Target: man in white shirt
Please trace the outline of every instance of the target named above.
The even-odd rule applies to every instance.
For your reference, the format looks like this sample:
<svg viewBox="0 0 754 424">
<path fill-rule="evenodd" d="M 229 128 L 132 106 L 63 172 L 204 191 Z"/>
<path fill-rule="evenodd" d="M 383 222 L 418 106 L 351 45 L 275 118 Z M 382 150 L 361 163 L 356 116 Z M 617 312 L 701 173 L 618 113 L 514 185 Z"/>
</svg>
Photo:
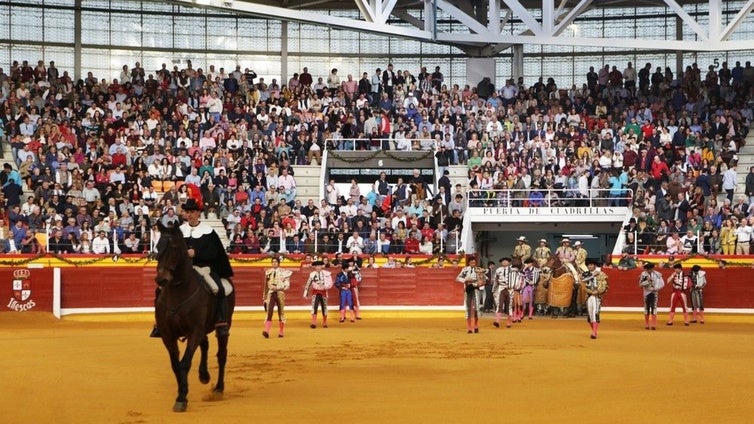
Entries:
<svg viewBox="0 0 754 424">
<path fill-rule="evenodd" d="M 351 252 L 351 253 L 356 252 L 357 254 L 361 254 L 363 250 L 364 244 L 364 240 L 357 231 L 354 231 L 352 235 L 348 239 L 346 243 L 347 250 Z"/>
<path fill-rule="evenodd" d="M 750 251 L 750 245 L 753 229 L 750 221 L 754 221 L 754 219 L 743 218 L 739 226 L 735 229 L 735 233 L 737 238 L 735 253 L 737 255 L 748 255 Z"/>
<path fill-rule="evenodd" d="M 110 254 L 110 241 L 107 237 L 105 231 L 100 231 L 98 235 L 92 242 L 92 252 L 96 254 Z"/>
<path fill-rule="evenodd" d="M 283 168 L 282 173 L 278 178 L 278 185 L 283 187 L 285 195 L 286 203 L 291 203 L 295 201 L 296 197 L 296 184 L 295 180 L 293 176 L 289 174 L 287 169 Z"/>
<path fill-rule="evenodd" d="M 337 205 L 336 204 L 339 196 L 339 192 L 334 180 L 330 180 L 326 188 L 326 193 L 327 203 L 331 206 Z"/>
<path fill-rule="evenodd" d="M 397 229 L 398 228 L 398 224 L 399 222 L 403 222 L 405 226 L 406 222 L 406 218 L 403 213 L 403 211 L 400 207 L 396 212 L 396 215 L 392 218 L 391 222 L 391 226 L 393 230 Z"/>
<path fill-rule="evenodd" d="M 398 139 L 396 146 L 396 150 L 403 151 L 411 151 L 412 149 L 411 140 L 410 140 L 404 136 L 403 136 L 399 138 Z"/>
<path fill-rule="evenodd" d="M 209 114 L 215 118 L 215 123 L 220 122 L 221 115 L 223 108 L 222 100 L 220 99 L 215 91 L 211 91 L 211 98 L 207 102 L 206 106 Z"/>
<path fill-rule="evenodd" d="M 185 183 L 188 184 L 193 184 L 199 186 L 201 186 L 201 178 L 202 177 L 198 176 L 198 172 L 197 168 L 193 167 L 192 166 L 190 173 L 190 175 L 185 176 Z"/>
<path fill-rule="evenodd" d="M 356 205 L 354 205 L 352 200 L 349 198 L 346 205 L 341 207 L 340 209 L 341 213 L 345 213 L 350 225 L 350 223 L 356 215 L 357 213 L 357 209 Z"/>
</svg>

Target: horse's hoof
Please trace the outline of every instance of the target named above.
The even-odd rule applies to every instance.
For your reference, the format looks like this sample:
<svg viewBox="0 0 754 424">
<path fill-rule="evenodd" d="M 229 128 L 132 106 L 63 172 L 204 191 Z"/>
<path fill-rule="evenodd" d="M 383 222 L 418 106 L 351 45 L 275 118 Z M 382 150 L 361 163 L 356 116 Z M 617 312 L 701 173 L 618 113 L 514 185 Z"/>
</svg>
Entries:
<svg viewBox="0 0 754 424">
<path fill-rule="evenodd" d="M 185 412 L 187 409 L 187 401 L 183 401 L 185 402 L 175 402 L 173 409 L 174 412 Z"/>
<path fill-rule="evenodd" d="M 213 389 L 213 393 L 215 397 L 222 397 L 224 390 L 225 389 L 216 387 Z"/>
<path fill-rule="evenodd" d="M 211 378 L 210 377 L 209 373 L 203 373 L 205 374 L 200 373 L 199 378 L 201 384 L 207 384 L 209 383 Z"/>
</svg>

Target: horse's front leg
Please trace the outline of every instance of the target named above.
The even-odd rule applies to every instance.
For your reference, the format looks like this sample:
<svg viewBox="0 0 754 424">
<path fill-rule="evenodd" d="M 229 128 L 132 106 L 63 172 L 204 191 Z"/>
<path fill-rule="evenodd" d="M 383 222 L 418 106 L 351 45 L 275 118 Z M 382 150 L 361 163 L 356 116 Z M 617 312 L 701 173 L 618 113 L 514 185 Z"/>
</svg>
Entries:
<svg viewBox="0 0 754 424">
<path fill-rule="evenodd" d="M 208 358 L 208 349 L 209 345 L 207 336 L 205 335 L 199 345 L 200 351 L 199 377 L 200 382 L 203 384 L 209 383 L 211 377 L 208 371 L 208 364 L 207 366 Z"/>
<path fill-rule="evenodd" d="M 172 370 L 176 379 L 176 382 L 178 386 L 180 391 L 181 380 L 180 353 L 177 342 L 176 340 L 169 341 L 163 337 L 163 343 L 167 350 L 169 355 Z"/>
<path fill-rule="evenodd" d="M 218 344 L 217 361 L 218 359 L 218 378 L 217 383 L 214 389 L 214 393 L 222 394 L 224 390 L 224 376 L 225 368 L 227 357 L 227 350 L 228 340 L 229 336 L 221 336 L 217 338 Z"/>
<path fill-rule="evenodd" d="M 183 356 L 179 364 L 179 385 L 178 396 L 173 408 L 174 412 L 183 412 L 187 410 L 188 378 L 188 374 L 190 370 L 193 356 L 204 334 L 194 334 L 188 337 L 186 348 Z"/>
</svg>

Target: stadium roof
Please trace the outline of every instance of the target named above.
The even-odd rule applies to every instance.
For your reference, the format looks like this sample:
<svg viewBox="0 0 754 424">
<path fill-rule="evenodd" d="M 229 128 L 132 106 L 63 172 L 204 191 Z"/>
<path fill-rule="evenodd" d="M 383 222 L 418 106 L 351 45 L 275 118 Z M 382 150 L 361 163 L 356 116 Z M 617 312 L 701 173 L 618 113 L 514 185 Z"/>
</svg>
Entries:
<svg viewBox="0 0 754 424">
<path fill-rule="evenodd" d="M 747 32 L 742 36 L 732 37 L 742 22 L 749 18 L 754 7 L 754 0 L 739 1 L 733 11 L 730 3 L 721 0 L 695 1 L 660 0 L 434 0 L 232 0 L 169 0 L 172 4 L 219 9 L 240 14 L 364 31 L 459 46 L 478 56 L 491 56 L 515 44 L 531 44 L 614 47 L 658 50 L 705 51 L 751 50 L 753 36 Z M 576 31 L 567 31 L 584 14 L 593 10 L 622 7 L 634 9 L 635 16 L 642 16 L 642 8 L 665 8 L 667 14 L 674 14 L 679 28 L 687 29 L 692 35 L 682 39 L 635 38 L 632 32 L 613 38 L 580 36 Z M 352 10 L 360 13 L 343 16 L 326 11 L 339 11 Z M 448 21 L 454 23 L 450 29 L 442 24 Z M 518 22 L 524 25 L 510 26 L 508 22 Z M 488 19 L 497 15 L 500 19 Z"/>
</svg>

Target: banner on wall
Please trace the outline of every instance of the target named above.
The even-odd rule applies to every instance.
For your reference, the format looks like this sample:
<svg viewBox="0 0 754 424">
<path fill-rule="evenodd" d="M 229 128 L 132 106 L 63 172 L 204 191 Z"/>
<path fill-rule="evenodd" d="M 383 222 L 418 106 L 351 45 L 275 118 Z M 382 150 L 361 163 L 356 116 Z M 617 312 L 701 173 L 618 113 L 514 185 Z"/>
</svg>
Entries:
<svg viewBox="0 0 754 424">
<path fill-rule="evenodd" d="M 0 270 L 0 284 L 2 288 L 1 292 L 6 300 L 3 301 L 5 305 L 2 310 L 8 312 L 45 311 L 50 311 L 52 303 L 52 270 L 47 268 L 9 268 Z"/>
<path fill-rule="evenodd" d="M 32 292 L 31 269 L 17 269 L 13 271 L 12 290 L 12 296 L 6 306 L 13 311 L 21 312 L 33 309 L 36 305 L 32 297 Z"/>
</svg>

